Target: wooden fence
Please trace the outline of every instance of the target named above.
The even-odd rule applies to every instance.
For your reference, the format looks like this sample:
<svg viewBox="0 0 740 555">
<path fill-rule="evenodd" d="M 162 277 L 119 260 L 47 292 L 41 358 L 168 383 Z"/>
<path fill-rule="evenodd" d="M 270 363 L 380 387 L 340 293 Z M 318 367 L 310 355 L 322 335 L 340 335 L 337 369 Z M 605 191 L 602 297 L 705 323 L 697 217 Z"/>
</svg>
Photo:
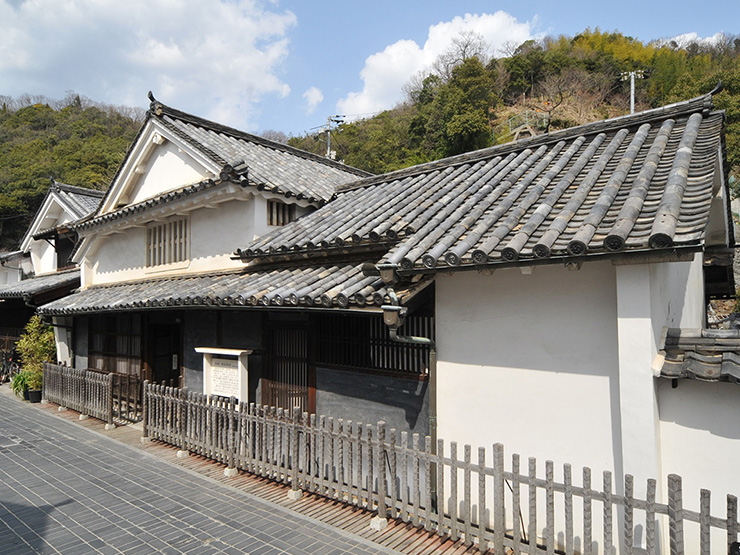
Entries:
<svg viewBox="0 0 740 555">
<path fill-rule="evenodd" d="M 291 485 L 292 489 L 307 491 L 371 510 L 381 519 L 394 518 L 485 551 L 536 554 L 656 553 L 689 554 L 727 553 L 738 537 L 737 497 L 728 494 L 723 517 L 710 515 L 710 491 L 701 490 L 697 512 L 685 509 L 680 476 L 668 475 L 666 504 L 656 501 L 656 480 L 647 480 L 644 499 L 636 497 L 633 476 L 625 476 L 622 492 L 617 494 L 611 472 L 603 472 L 601 488 L 592 486 L 592 471 L 584 467 L 580 487 L 574 483 L 571 465 L 564 465 L 562 482 L 554 479 L 554 463 L 546 461 L 544 477 L 538 474 L 537 460 L 530 458 L 523 473 L 519 455 L 513 455 L 507 468 L 502 444 L 494 445 L 490 463 L 486 449 L 479 448 L 474 462 L 470 446 L 464 446 L 461 454 L 455 442 L 432 444 L 431 438 L 388 430 L 382 422 L 375 426 L 242 403 L 144 382 L 144 435 L 245 471 Z"/>
<path fill-rule="evenodd" d="M 114 373 L 107 373 L 96 370 L 80 370 L 59 365 L 44 364 L 43 397 L 44 399 L 112 424 L 114 418 L 133 422 L 140 421 L 142 417 L 142 405 L 143 383 L 138 377 Z"/>
<path fill-rule="evenodd" d="M 69 408 L 78 412 L 104 421 L 108 424 L 113 424 L 113 410 L 112 381 L 110 375 L 93 371 L 76 369 L 54 364 L 44 363 L 43 398 L 64 407 Z"/>
</svg>

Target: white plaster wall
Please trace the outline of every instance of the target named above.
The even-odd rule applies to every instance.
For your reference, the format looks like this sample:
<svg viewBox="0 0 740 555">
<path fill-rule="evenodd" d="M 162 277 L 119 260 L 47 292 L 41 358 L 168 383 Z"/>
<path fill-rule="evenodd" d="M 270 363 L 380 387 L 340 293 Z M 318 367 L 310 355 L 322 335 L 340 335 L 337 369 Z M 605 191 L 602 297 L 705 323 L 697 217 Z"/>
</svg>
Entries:
<svg viewBox="0 0 740 555">
<path fill-rule="evenodd" d="M 188 263 L 175 265 L 146 268 L 146 227 L 128 228 L 122 232 L 105 237 L 98 247 L 96 252 L 89 254 L 92 261 L 90 282 L 86 282 L 87 274 L 83 275 L 83 281 L 86 285 L 117 282 L 178 274 L 240 268 L 244 266 L 239 260 L 231 260 L 231 255 L 237 248 L 242 247 L 254 237 L 254 210 L 252 201 L 231 200 L 217 205 L 213 208 L 202 208 L 190 212 L 190 258 Z"/>
<path fill-rule="evenodd" d="M 15 283 L 20 281 L 20 270 L 18 269 L 19 261 L 17 260 L 10 260 L 7 266 L 0 266 L 0 285 Z"/>
<path fill-rule="evenodd" d="M 602 470 L 619 470 L 620 451 L 615 272 L 610 262 L 585 264 L 580 271 L 572 272 L 558 266 L 539 267 L 530 275 L 522 275 L 518 269 L 499 270 L 492 275 L 464 272 L 437 278 L 436 308 L 438 348 L 438 437 L 477 447 L 502 442 L 508 452 L 537 457 L 544 464 L 544 459 Z"/>
<path fill-rule="evenodd" d="M 511 468 L 511 454 L 521 454 L 521 473 L 527 474 L 527 457 L 536 457 L 538 477 L 545 478 L 545 460 L 553 460 L 556 481 L 563 482 L 563 463 L 572 463 L 574 485 L 582 485 L 582 466 L 593 468 L 592 487 L 601 488 L 601 471 L 608 470 L 621 474 L 621 453 L 617 337 L 617 309 L 615 269 L 608 261 L 585 264 L 580 271 L 569 271 L 560 266 L 541 266 L 528 276 L 516 269 L 498 270 L 492 275 L 464 272 L 436 277 L 437 389 L 438 438 L 458 441 L 458 458 L 462 457 L 464 443 L 473 446 L 473 460 L 477 460 L 477 447 L 487 447 L 487 464 L 491 464 L 491 444 L 504 443 L 506 468 Z M 575 507 L 576 550 L 582 550 L 581 509 Z M 594 539 L 601 550 L 601 512 L 594 509 Z M 545 498 L 538 494 L 538 535 L 543 535 Z M 507 529 L 520 525 L 511 513 L 511 498 L 507 489 Z M 558 533 L 565 529 L 562 508 L 556 516 L 555 528 Z M 555 541 L 559 548 L 564 538 L 559 534 Z M 527 489 L 520 490 L 526 500 Z"/>
<path fill-rule="evenodd" d="M 121 233 L 117 233 L 106 236 L 92 257 L 92 284 L 115 282 L 131 279 L 136 279 L 144 276 L 146 257 L 146 227 L 137 227 L 128 229 Z"/>
<path fill-rule="evenodd" d="M 133 204 L 159 195 L 164 192 L 190 184 L 199 182 L 208 176 L 204 168 L 170 142 L 167 142 L 154 150 L 145 164 L 144 172 L 138 179 L 125 199 L 126 204 Z"/>
<path fill-rule="evenodd" d="M 42 240 L 36 241 L 36 240 L 31 243 L 31 248 L 30 252 L 33 269 L 36 275 L 53 272 L 57 269 L 56 262 L 56 250 L 46 241 Z"/>
<path fill-rule="evenodd" d="M 726 494 L 740 495 L 740 385 L 729 383 L 709 383 L 692 380 L 678 380 L 676 389 L 672 388 L 672 380 L 660 379 L 658 385 L 658 393 L 660 408 L 660 426 L 662 438 L 662 464 L 665 477 L 672 472 L 683 477 L 683 506 L 693 511 L 699 511 L 699 495 L 702 488 L 711 490 L 711 514 L 720 518 L 726 518 Z M 723 534 L 713 533 L 713 553 L 726 553 Z M 697 532 L 694 528 L 686 531 L 694 537 Z M 699 552 L 692 546 L 688 546 L 689 552 Z"/>
</svg>

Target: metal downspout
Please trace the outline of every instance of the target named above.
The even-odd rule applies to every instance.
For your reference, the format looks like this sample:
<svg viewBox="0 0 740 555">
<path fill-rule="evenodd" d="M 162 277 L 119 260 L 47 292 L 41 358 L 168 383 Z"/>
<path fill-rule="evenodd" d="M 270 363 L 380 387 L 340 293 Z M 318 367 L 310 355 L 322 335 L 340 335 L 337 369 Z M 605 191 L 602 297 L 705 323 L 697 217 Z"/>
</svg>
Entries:
<svg viewBox="0 0 740 555">
<path fill-rule="evenodd" d="M 432 454 L 436 454 L 437 450 L 437 361 L 436 344 L 431 338 L 416 336 L 399 336 L 397 330 L 403 323 L 406 308 L 401 307 L 392 286 L 386 286 L 392 304 L 383 306 L 384 313 L 389 312 L 398 314 L 398 324 L 390 325 L 386 319 L 390 337 L 395 342 L 418 345 L 425 345 L 430 347 L 429 362 L 429 430 L 431 441 Z M 431 487 L 432 499 L 436 500 L 437 491 L 436 484 L 436 472 L 432 472 L 432 480 Z"/>
</svg>

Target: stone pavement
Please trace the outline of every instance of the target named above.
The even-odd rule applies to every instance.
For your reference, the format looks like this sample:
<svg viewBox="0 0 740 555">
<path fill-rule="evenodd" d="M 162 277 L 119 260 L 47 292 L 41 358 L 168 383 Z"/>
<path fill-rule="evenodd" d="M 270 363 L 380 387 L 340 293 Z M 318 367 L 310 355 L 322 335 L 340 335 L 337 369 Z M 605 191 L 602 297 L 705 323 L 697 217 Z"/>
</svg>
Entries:
<svg viewBox="0 0 740 555">
<path fill-rule="evenodd" d="M 396 552 L 368 540 L 236 489 L 225 486 L 212 479 L 60 418 L 8 396 L 8 385 L 3 385 L 0 397 L 0 551 L 3 555 L 33 553 L 61 553 L 67 555 L 95 553 L 242 554 L 379 554 Z"/>
</svg>

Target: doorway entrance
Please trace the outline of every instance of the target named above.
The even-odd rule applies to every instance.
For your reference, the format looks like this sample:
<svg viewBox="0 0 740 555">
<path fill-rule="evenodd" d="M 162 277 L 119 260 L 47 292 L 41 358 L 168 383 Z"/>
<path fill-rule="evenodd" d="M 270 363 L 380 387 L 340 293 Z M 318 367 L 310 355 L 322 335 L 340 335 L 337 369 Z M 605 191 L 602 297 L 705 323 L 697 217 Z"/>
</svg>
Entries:
<svg viewBox="0 0 740 555">
<path fill-rule="evenodd" d="M 154 383 L 177 387 L 181 386 L 181 323 L 150 323 L 148 327 L 148 361 L 151 372 L 151 378 Z"/>
</svg>

